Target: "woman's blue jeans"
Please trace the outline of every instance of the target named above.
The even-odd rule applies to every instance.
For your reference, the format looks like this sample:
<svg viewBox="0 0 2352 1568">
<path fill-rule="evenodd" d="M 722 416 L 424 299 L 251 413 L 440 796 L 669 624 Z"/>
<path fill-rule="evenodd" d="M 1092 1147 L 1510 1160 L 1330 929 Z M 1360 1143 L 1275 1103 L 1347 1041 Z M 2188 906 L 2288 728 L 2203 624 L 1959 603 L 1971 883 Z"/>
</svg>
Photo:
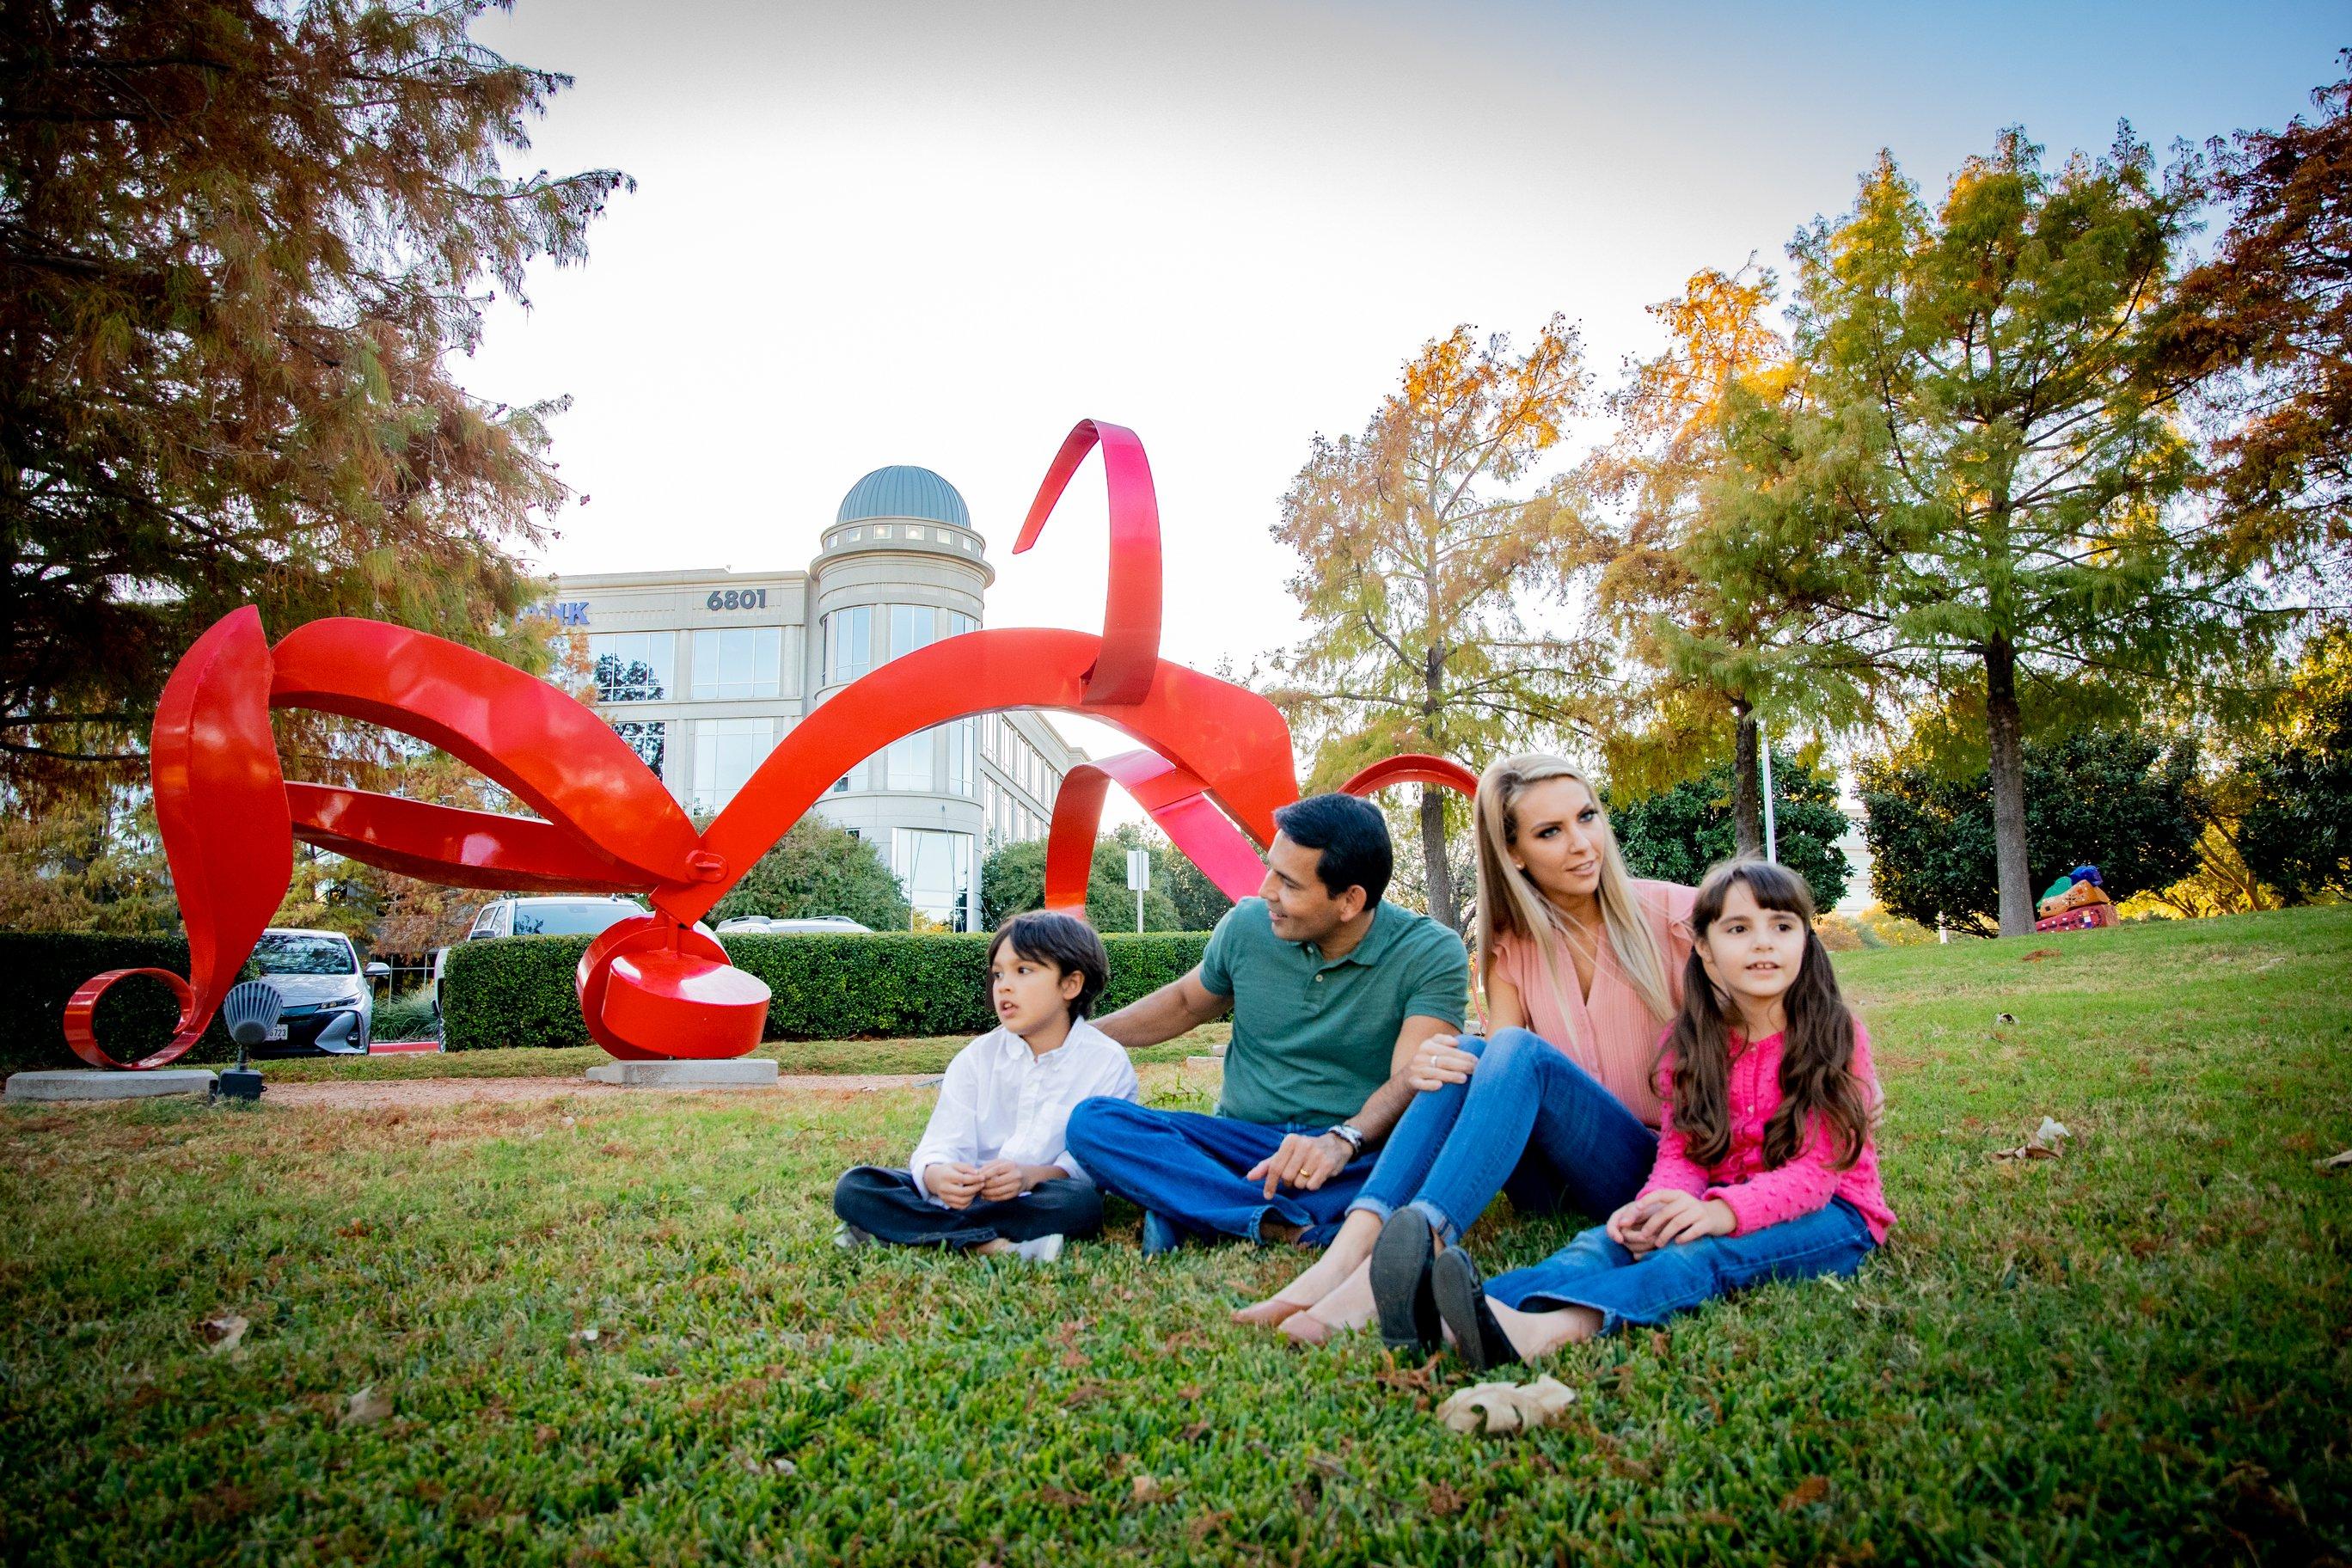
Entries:
<svg viewBox="0 0 2352 1568">
<path fill-rule="evenodd" d="M 1441 1238 L 1450 1244 L 1475 1221 L 1499 1190 L 1523 1213 L 1576 1212 L 1602 1218 L 1634 1197 L 1654 1165 L 1657 1135 L 1596 1079 L 1538 1036 L 1522 1028 L 1505 1028 L 1486 1041 L 1465 1036 L 1460 1047 L 1480 1058 L 1467 1082 L 1418 1094 L 1392 1131 L 1364 1188 L 1349 1207 L 1385 1217 L 1407 1205 L 1423 1213 Z"/>
<path fill-rule="evenodd" d="M 1484 1288 L 1491 1300 L 1531 1312 L 1583 1305 L 1601 1314 L 1603 1334 L 1628 1323 L 1649 1325 L 1730 1290 L 1769 1279 L 1852 1275 L 1875 1247 L 1874 1240 L 1860 1212 L 1841 1197 L 1815 1212 L 1745 1234 L 1710 1237 L 1658 1249 L 1637 1259 L 1601 1227 L 1589 1228 L 1542 1263 L 1497 1276 Z"/>
</svg>

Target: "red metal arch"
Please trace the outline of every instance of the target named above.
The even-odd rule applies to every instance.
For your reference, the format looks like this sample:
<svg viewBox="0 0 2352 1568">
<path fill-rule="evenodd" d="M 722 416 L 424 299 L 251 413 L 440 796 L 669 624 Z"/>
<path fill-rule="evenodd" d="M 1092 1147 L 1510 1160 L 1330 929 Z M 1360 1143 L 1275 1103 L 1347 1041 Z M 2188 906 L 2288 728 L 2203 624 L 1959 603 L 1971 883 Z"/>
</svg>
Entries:
<svg viewBox="0 0 2352 1568">
<path fill-rule="evenodd" d="M 1206 784 L 1191 771 L 1151 752 L 1137 750 L 1075 767 L 1062 780 L 1049 830 L 1044 900 L 1045 907 L 1083 917 L 1102 808 L 1108 785 L 1116 782 L 1139 804 L 1173 842 L 1219 889 L 1236 900 L 1258 891 L 1265 868 L 1246 837 L 1214 805 Z"/>
</svg>

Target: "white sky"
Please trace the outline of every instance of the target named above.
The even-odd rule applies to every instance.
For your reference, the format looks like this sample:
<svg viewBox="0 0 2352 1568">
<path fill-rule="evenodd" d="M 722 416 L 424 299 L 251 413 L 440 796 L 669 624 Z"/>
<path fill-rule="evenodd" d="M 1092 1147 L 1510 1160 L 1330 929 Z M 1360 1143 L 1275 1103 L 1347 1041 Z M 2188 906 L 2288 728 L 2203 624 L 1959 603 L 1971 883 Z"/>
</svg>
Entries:
<svg viewBox="0 0 2352 1568">
<path fill-rule="evenodd" d="M 1157 475 L 1168 562 L 1167 657 L 1202 667 L 1251 660 L 1298 636 L 1286 553 L 1267 533 L 1312 434 L 1358 430 L 1414 348 L 1464 321 L 1524 339 L 1555 309 L 1580 323 L 1599 382 L 1655 342 L 1643 310 L 1700 267 L 1773 262 L 1799 223 L 1850 205 L 1856 177 L 1884 144 L 1932 195 L 1959 160 L 2015 122 L 2054 151 L 2105 148 L 2120 117 L 2158 147 L 2301 113 L 2352 32 L 2344 5 L 1688 5 L 1218 4 L 1172 5 L 526 0 L 475 32 L 509 59 L 577 77 L 537 127 L 529 168 L 621 167 L 640 182 L 596 226 L 585 267 L 535 275 L 530 313 L 501 303 L 463 380 L 493 399 L 575 398 L 553 428 L 563 476 L 581 492 L 543 565 L 560 572 L 804 567 L 845 489 L 870 468 L 900 461 L 936 468 L 963 491 L 998 570 L 988 624 L 1098 627 L 1105 547 L 1098 471 L 1089 465 L 1038 549 L 1015 560 L 1008 548 L 1045 466 L 1076 417 L 1101 416 L 1141 433 Z M 1057 720 L 1097 755 L 1128 743 L 1108 729 Z"/>
</svg>

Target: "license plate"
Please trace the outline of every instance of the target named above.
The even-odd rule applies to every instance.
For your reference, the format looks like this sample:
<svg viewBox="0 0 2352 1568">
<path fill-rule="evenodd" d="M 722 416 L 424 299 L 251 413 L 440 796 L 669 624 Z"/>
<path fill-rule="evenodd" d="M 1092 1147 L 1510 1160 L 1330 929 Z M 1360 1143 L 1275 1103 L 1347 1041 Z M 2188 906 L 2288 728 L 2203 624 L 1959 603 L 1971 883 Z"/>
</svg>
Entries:
<svg viewBox="0 0 2352 1568">
<path fill-rule="evenodd" d="M 265 1043 L 285 1041 L 288 1037 L 288 1026 L 281 1022 L 269 1027 L 264 1037 Z"/>
</svg>

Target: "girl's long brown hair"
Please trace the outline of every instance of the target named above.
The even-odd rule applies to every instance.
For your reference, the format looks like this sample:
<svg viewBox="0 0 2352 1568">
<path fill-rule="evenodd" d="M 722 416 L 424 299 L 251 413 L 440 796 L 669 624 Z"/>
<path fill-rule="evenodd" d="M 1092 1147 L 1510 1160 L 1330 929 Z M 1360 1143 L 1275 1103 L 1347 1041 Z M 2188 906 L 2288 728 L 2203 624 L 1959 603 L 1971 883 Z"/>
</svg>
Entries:
<svg viewBox="0 0 2352 1568">
<path fill-rule="evenodd" d="M 1733 1139 L 1727 1089 L 1733 1019 L 1698 955 L 1710 926 L 1721 917 L 1731 885 L 1744 882 L 1761 909 L 1793 913 L 1804 923 L 1807 941 L 1798 973 L 1783 999 L 1787 1021 L 1779 1071 L 1780 1102 L 1766 1127 L 1762 1152 L 1767 1168 L 1777 1168 L 1800 1153 L 1813 1117 L 1822 1117 L 1839 1169 L 1853 1165 L 1864 1149 L 1870 1112 L 1864 1088 L 1852 1071 L 1856 1026 L 1842 998 L 1827 952 L 1813 929 L 1815 907 L 1804 879 L 1777 864 L 1743 858 L 1712 867 L 1698 889 L 1690 922 L 1696 940 L 1685 970 L 1682 1005 L 1663 1049 L 1672 1055 L 1671 1108 L 1675 1125 L 1685 1134 L 1690 1157 L 1706 1165 L 1727 1157 Z"/>
</svg>

